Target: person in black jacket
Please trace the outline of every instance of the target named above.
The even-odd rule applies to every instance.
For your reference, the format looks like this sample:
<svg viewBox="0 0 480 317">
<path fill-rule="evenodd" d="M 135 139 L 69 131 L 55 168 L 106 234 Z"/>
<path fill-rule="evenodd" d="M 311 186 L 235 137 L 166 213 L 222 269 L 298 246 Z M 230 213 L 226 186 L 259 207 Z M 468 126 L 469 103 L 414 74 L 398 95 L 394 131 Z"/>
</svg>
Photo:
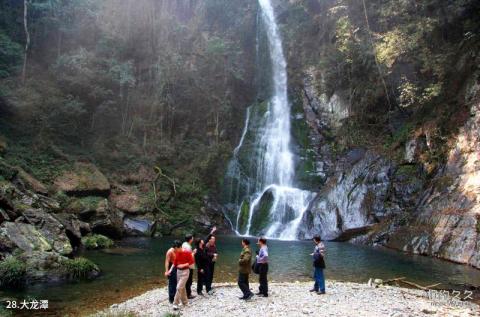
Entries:
<svg viewBox="0 0 480 317">
<path fill-rule="evenodd" d="M 314 251 L 311 255 L 313 259 L 314 273 L 314 280 L 315 278 L 314 288 L 309 291 L 311 292 L 315 292 L 320 295 L 325 293 L 325 282 L 323 270 L 325 269 L 325 263 L 324 259 L 325 253 L 325 246 L 321 240 L 320 236 L 316 236 L 312 239 L 315 244 L 315 248 Z"/>
<path fill-rule="evenodd" d="M 197 268 L 197 295 L 203 295 L 203 286 L 206 285 L 207 279 L 209 275 L 210 262 L 210 258 L 206 252 L 204 240 L 198 238 L 195 243 L 196 248 L 195 257 L 195 261 Z"/>
</svg>

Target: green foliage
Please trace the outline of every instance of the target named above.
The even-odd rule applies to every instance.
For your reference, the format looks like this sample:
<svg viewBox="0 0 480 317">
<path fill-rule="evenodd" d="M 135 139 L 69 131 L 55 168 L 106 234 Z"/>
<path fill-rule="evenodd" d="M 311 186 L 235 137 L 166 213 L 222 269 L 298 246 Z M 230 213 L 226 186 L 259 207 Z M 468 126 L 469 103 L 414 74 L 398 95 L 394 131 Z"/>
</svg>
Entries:
<svg viewBox="0 0 480 317">
<path fill-rule="evenodd" d="M 395 133 L 391 136 L 385 140 L 384 147 L 385 149 L 389 149 L 397 147 L 401 144 L 405 144 L 408 139 L 410 136 L 413 128 L 412 124 L 405 124 Z"/>
<path fill-rule="evenodd" d="M 418 168 L 414 165 L 402 165 L 397 169 L 396 174 L 408 177 L 413 177 L 417 175 L 418 173 Z"/>
<path fill-rule="evenodd" d="M 60 157 L 58 153 L 56 153 L 48 146 L 43 147 L 40 143 L 34 147 L 31 139 L 26 142 L 22 140 L 10 144 L 9 149 L 4 158 L 7 163 L 12 166 L 18 166 L 22 168 L 27 172 L 42 182 L 48 183 L 63 172 L 65 170 L 71 169 L 72 166 L 70 162 L 66 161 L 64 157 Z"/>
<path fill-rule="evenodd" d="M 82 238 L 82 243 L 85 247 L 87 249 L 101 249 L 113 247 L 114 243 L 110 238 L 100 234 L 91 234 L 93 235 L 89 235 Z"/>
<path fill-rule="evenodd" d="M 210 38 L 207 44 L 207 53 L 211 54 L 222 55 L 226 53 L 228 48 L 226 44 L 223 39 L 216 37 Z"/>
<path fill-rule="evenodd" d="M 246 200 L 244 200 L 241 205 L 240 210 L 239 218 L 238 223 L 238 229 L 240 233 L 244 233 L 246 230 L 248 222 L 249 216 L 250 203 Z"/>
<path fill-rule="evenodd" d="M 9 37 L 0 29 L 0 78 L 4 78 L 11 75 L 15 75 L 18 70 L 21 60 L 23 52 L 23 49 L 21 45 L 15 42 Z"/>
<path fill-rule="evenodd" d="M 62 191 L 57 191 L 53 196 L 52 198 L 56 200 L 60 205 L 63 208 L 65 208 L 68 204 L 70 201 L 70 197 L 67 195 Z"/>
<path fill-rule="evenodd" d="M 259 205 L 254 209 L 251 221 L 250 234 L 257 235 L 264 234 L 263 230 L 265 230 L 271 222 L 271 218 L 270 211 L 274 201 L 273 193 L 271 191 L 267 191 L 263 196 L 260 201 Z"/>
<path fill-rule="evenodd" d="M 82 279 L 87 278 L 94 272 L 100 272 L 98 266 L 91 261 L 85 258 L 79 257 L 78 258 L 65 260 L 62 264 L 65 271 L 70 278 L 77 279 Z"/>
<path fill-rule="evenodd" d="M 22 286 L 25 282 L 26 269 L 26 265 L 24 262 L 13 256 L 10 256 L 0 262 L 0 288 L 13 288 Z"/>
</svg>

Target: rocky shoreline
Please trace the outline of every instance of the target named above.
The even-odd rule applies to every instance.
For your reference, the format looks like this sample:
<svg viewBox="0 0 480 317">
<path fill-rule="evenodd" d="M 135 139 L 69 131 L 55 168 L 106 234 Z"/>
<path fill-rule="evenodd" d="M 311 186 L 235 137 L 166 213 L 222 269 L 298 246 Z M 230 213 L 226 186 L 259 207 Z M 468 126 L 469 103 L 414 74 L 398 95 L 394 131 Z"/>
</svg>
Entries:
<svg viewBox="0 0 480 317">
<path fill-rule="evenodd" d="M 311 283 L 300 282 L 290 283 L 270 283 L 270 296 L 266 298 L 256 296 L 251 300 L 247 302 L 237 299 L 242 294 L 235 283 L 216 284 L 214 295 L 198 296 L 191 301 L 189 306 L 181 308 L 178 315 L 189 316 L 305 316 L 390 316 L 394 317 L 407 316 L 479 316 L 480 307 L 474 303 L 456 300 L 451 297 L 436 298 L 424 291 L 388 286 L 373 287 L 366 284 L 332 281 L 327 281 L 327 295 L 318 295 L 307 291 L 311 288 Z M 177 315 L 169 303 L 166 288 L 157 288 L 122 303 L 112 305 L 109 309 L 97 313 L 91 317 L 121 316 L 158 316 Z M 259 284 L 251 283 L 251 289 L 256 290 Z"/>
</svg>

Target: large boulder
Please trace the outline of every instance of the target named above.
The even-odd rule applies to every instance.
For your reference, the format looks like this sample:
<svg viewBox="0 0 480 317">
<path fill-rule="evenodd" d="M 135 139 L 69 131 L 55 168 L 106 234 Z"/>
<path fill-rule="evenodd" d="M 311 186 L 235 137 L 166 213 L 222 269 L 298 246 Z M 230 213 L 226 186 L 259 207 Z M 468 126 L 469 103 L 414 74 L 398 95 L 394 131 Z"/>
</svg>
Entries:
<svg viewBox="0 0 480 317">
<path fill-rule="evenodd" d="M 253 208 L 252 213 L 251 220 L 251 224 L 249 233 L 254 236 L 264 234 L 265 227 L 266 229 L 271 222 L 270 208 L 272 208 L 274 200 L 274 195 L 272 190 L 268 190 L 263 193 L 258 204 Z"/>
<path fill-rule="evenodd" d="M 73 170 L 67 171 L 55 179 L 54 184 L 58 191 L 62 191 L 68 195 L 77 196 L 108 196 L 110 192 L 110 184 L 107 179 L 96 166 L 90 163 L 78 162 L 74 164 Z"/>
<path fill-rule="evenodd" d="M 65 228 L 66 234 L 70 241 L 71 245 L 75 248 L 80 246 L 82 237 L 86 235 L 92 231 L 89 224 L 78 219 L 77 216 L 69 213 L 60 213 L 55 215 L 56 217 Z"/>
<path fill-rule="evenodd" d="M 48 251 L 52 251 L 52 246 L 42 234 L 39 230 L 36 229 L 33 225 L 25 223 L 5 222 L 0 228 L 0 240 L 4 241 L 8 241 L 8 243 L 11 247 L 20 249 L 21 250 L 27 252 L 39 251 L 43 252 Z"/>
<path fill-rule="evenodd" d="M 77 198 L 72 198 L 65 207 L 64 210 L 69 213 L 77 215 L 80 219 L 84 220 L 88 219 L 97 213 L 104 213 L 109 207 L 108 201 L 105 197 L 93 196 L 89 196 L 85 197 Z"/>
<path fill-rule="evenodd" d="M 152 220 L 139 218 L 133 218 L 125 217 L 123 223 L 124 223 L 124 227 L 127 234 L 133 236 L 153 236 L 151 235 L 155 232 L 156 222 Z"/>
<path fill-rule="evenodd" d="M 120 239 L 123 235 L 124 231 L 123 226 L 123 213 L 115 210 L 108 209 L 102 212 L 98 212 L 90 218 L 88 222 L 90 226 L 93 233 L 101 234 L 114 239 Z"/>
<path fill-rule="evenodd" d="M 91 196 L 85 197 L 75 197 L 70 200 L 64 210 L 67 213 L 78 218 L 83 223 L 88 223 L 88 229 L 84 224 L 82 227 L 83 232 L 90 232 L 102 234 L 115 239 L 121 238 L 123 231 L 123 224 L 122 220 L 123 216 L 123 212 L 113 208 L 108 200 L 105 197 Z M 74 236 L 78 237 L 78 231 L 76 231 Z M 78 238 L 74 240 L 78 242 Z"/>
<path fill-rule="evenodd" d="M 341 236 L 343 232 L 357 232 L 357 229 L 367 227 L 388 214 L 389 210 L 384 206 L 389 196 L 389 191 L 391 183 L 392 166 L 390 162 L 372 153 L 368 152 L 352 160 L 347 153 L 335 176 L 327 183 L 322 191 L 312 200 L 308 209 L 304 214 L 298 233 L 300 238 L 308 239 L 319 233 L 324 239 L 332 240 Z"/>
<path fill-rule="evenodd" d="M 23 211 L 23 216 L 19 217 L 14 223 L 10 222 L 5 222 L 0 228 L 2 228 L 2 233 L 8 236 L 16 246 L 24 251 L 30 252 L 34 250 L 39 250 L 48 251 L 52 250 L 62 255 L 67 255 L 71 254 L 73 250 L 65 231 L 64 227 L 56 218 L 40 209 L 31 209 Z"/>
<path fill-rule="evenodd" d="M 129 214 L 144 214 L 147 210 L 146 198 L 142 197 L 141 198 L 141 194 L 133 191 L 124 192 L 119 194 L 115 194 L 110 197 L 111 203 L 112 201 L 113 206 L 122 211 Z"/>
</svg>

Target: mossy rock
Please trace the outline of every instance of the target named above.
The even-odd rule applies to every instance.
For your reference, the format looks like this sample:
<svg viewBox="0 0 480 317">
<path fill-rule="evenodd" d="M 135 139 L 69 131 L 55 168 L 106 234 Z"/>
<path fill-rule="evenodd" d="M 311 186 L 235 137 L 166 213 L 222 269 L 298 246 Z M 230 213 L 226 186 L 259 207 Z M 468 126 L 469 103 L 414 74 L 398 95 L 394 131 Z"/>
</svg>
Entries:
<svg viewBox="0 0 480 317">
<path fill-rule="evenodd" d="M 10 256 L 0 262 L 0 288 L 13 288 L 22 286 L 25 282 L 26 278 L 26 265 L 24 262 L 13 256 Z"/>
<path fill-rule="evenodd" d="M 15 246 L 24 251 L 29 252 L 38 251 L 45 252 L 53 250 L 53 246 L 47 240 L 47 239 L 37 228 L 30 224 L 10 222 L 5 222 L 0 228 L 0 236 L 12 242 Z M 71 252 L 71 247 L 69 248 L 70 252 Z"/>
<path fill-rule="evenodd" d="M 61 199 L 69 201 L 68 205 L 66 208 L 69 212 L 77 214 L 89 212 L 95 212 L 102 208 L 104 203 L 106 203 L 104 197 L 93 196 L 89 196 L 81 198 L 68 199 L 68 195 L 67 198 L 64 197 Z"/>
<path fill-rule="evenodd" d="M 94 235 L 89 235 L 82 238 L 82 243 L 85 247 L 87 249 L 100 249 L 109 248 L 113 246 L 114 244 L 113 240 L 103 235 L 99 234 L 92 234 Z"/>
<path fill-rule="evenodd" d="M 301 119 L 295 119 L 291 120 L 291 129 L 293 138 L 296 142 L 301 148 L 306 150 L 306 149 L 310 148 L 310 141 L 309 137 L 310 129 L 305 120 L 303 118 Z"/>
<path fill-rule="evenodd" d="M 71 196 L 108 196 L 110 193 L 110 185 L 107 179 L 94 164 L 77 162 L 74 166 L 73 170 L 64 172 L 63 174 L 55 179 L 54 184 L 58 191 L 62 191 Z"/>
<path fill-rule="evenodd" d="M 248 201 L 249 200 L 244 200 L 241 205 L 240 210 L 240 214 L 238 220 L 238 229 L 239 233 L 245 233 L 247 228 L 249 216 L 249 211 L 250 205 Z"/>
<path fill-rule="evenodd" d="M 250 233 L 252 235 L 261 235 L 271 222 L 271 218 L 270 211 L 273 205 L 274 200 L 274 196 L 272 191 L 268 189 L 263 195 L 260 200 L 259 204 L 254 208 L 251 222 Z"/>
</svg>

